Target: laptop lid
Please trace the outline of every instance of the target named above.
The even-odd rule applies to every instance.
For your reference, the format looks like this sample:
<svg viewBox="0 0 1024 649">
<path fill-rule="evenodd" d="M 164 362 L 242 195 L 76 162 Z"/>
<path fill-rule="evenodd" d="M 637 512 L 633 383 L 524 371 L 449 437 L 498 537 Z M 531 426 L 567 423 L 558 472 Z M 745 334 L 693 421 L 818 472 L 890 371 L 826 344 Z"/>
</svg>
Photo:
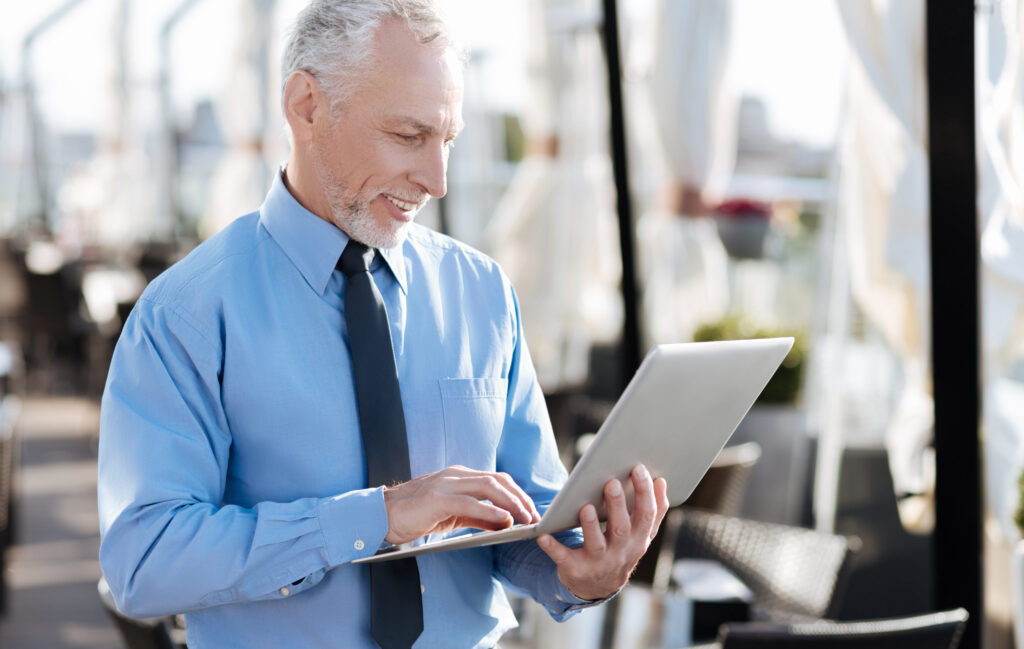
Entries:
<svg viewBox="0 0 1024 649">
<path fill-rule="evenodd" d="M 352 563 L 364 563 L 417 555 L 436 551 L 472 547 L 526 539 L 579 526 L 578 513 L 584 504 L 593 503 L 603 520 L 603 485 L 613 477 L 623 481 L 631 505 L 633 493 L 629 473 L 638 462 L 646 465 L 653 477 L 665 477 L 672 507 L 686 501 L 791 348 L 793 338 L 764 339 L 670 344 L 660 345 L 651 350 L 538 524 L 448 538 L 418 545 L 393 548 Z"/>
<path fill-rule="evenodd" d="M 630 471 L 637 463 L 643 463 L 653 476 L 667 479 L 669 503 L 674 507 L 688 498 L 794 344 L 792 338 L 765 339 L 668 344 L 656 346 L 647 356 L 565 484 L 547 510 L 540 524 L 540 533 L 550 533 L 577 526 L 579 509 L 588 502 L 594 504 L 603 518 L 603 485 L 611 478 L 618 478 L 627 486 L 627 498 L 632 498 Z"/>
</svg>

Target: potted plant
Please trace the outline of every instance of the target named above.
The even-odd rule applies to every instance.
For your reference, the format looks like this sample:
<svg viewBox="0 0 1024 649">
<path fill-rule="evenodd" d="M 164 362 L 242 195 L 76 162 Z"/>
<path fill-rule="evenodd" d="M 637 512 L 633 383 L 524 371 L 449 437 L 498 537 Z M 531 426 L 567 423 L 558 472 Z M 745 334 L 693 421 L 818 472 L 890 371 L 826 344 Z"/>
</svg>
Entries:
<svg viewBox="0 0 1024 649">
<path fill-rule="evenodd" d="M 773 256 L 773 243 L 771 233 L 771 207 L 764 203 L 746 199 L 732 199 L 719 204 L 712 211 L 718 233 L 728 254 L 735 259 L 760 259 Z"/>
<path fill-rule="evenodd" d="M 727 316 L 722 319 L 699 326 L 694 334 L 694 341 L 709 341 L 780 337 L 793 336 L 794 345 L 757 400 L 757 404 L 787 404 L 795 407 L 798 401 L 804 372 L 805 344 L 803 333 L 789 331 L 779 327 L 759 326 L 737 316 Z"/>
<path fill-rule="evenodd" d="M 808 488 L 810 449 L 806 413 L 801 403 L 800 397 L 806 363 L 806 341 L 803 333 L 776 326 L 758 325 L 735 315 L 699 326 L 694 335 L 694 341 L 707 341 L 792 336 L 795 340 L 793 347 L 731 438 L 730 445 L 753 441 L 761 445 L 762 457 L 751 473 L 742 512 L 747 517 L 765 521 L 795 525 L 803 523 L 805 496 Z"/>
</svg>

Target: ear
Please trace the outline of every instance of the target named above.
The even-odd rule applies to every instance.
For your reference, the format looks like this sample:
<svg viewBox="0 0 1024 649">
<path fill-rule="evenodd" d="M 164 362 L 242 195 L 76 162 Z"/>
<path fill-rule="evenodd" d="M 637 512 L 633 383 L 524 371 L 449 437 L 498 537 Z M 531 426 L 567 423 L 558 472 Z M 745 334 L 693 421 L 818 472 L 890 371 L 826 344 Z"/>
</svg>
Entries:
<svg viewBox="0 0 1024 649">
<path fill-rule="evenodd" d="M 293 136 L 296 142 L 308 142 L 312 140 L 314 122 L 317 116 L 317 111 L 320 106 L 322 93 L 316 79 L 306 71 L 295 71 L 288 79 L 284 87 L 283 106 L 284 116 L 290 127 Z"/>
</svg>

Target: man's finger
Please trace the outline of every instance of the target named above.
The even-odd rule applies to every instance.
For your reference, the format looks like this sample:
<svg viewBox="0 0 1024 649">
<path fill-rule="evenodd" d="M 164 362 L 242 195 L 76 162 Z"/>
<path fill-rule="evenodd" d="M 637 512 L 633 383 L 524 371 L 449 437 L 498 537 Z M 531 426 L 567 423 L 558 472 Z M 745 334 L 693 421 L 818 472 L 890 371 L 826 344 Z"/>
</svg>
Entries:
<svg viewBox="0 0 1024 649">
<path fill-rule="evenodd" d="M 520 523 L 530 523 L 539 521 L 540 517 L 535 505 L 530 497 L 507 473 L 478 471 L 454 464 L 439 472 L 458 486 L 457 490 L 461 493 L 469 493 L 480 499 L 490 500 L 495 504 L 508 510 Z M 482 489 L 474 492 L 473 489 Z"/>
<path fill-rule="evenodd" d="M 606 483 L 604 491 L 607 520 L 606 535 L 611 545 L 628 541 L 631 529 L 631 523 L 624 492 L 621 482 L 615 478 Z"/>
<path fill-rule="evenodd" d="M 665 517 L 670 507 L 670 504 L 667 493 L 667 483 L 664 478 L 658 478 L 653 482 L 655 502 L 657 506 L 656 519 L 650 534 L 649 541 L 652 541 L 658 532 Z"/>
<path fill-rule="evenodd" d="M 511 526 L 514 522 L 511 515 L 507 510 L 479 500 L 469 495 L 451 495 L 438 499 L 443 509 L 443 518 L 454 517 L 461 519 L 472 519 L 486 525 L 478 529 L 503 529 Z"/>
<path fill-rule="evenodd" d="M 657 505 L 653 483 L 649 473 L 643 464 L 637 464 L 632 471 L 632 480 L 634 488 L 634 506 L 631 518 L 634 534 L 648 539 L 652 536 L 652 528 L 657 525 Z"/>
<path fill-rule="evenodd" d="M 557 565 L 561 565 L 570 560 L 573 550 L 564 545 L 552 536 L 547 534 L 538 537 L 537 542 L 541 548 L 552 560 Z"/>
<path fill-rule="evenodd" d="M 667 481 L 663 478 L 658 477 L 654 482 L 654 491 L 658 509 L 658 517 L 659 523 L 665 516 L 670 506 L 670 502 L 667 493 Z"/>
<path fill-rule="evenodd" d="M 604 553 L 607 547 L 606 540 L 600 525 L 595 507 L 590 503 L 581 508 L 579 515 L 584 538 L 583 543 L 584 550 L 589 554 L 594 556 L 598 556 Z"/>
<path fill-rule="evenodd" d="M 457 520 L 455 529 L 464 528 L 469 528 L 481 530 L 497 530 L 504 529 L 509 526 L 496 526 L 493 521 L 468 518 L 458 518 Z"/>
<path fill-rule="evenodd" d="M 502 472 L 492 474 L 505 488 L 522 502 L 530 516 L 530 520 L 522 521 L 528 523 L 539 522 L 540 516 L 538 511 L 532 499 L 514 480 L 509 474 Z"/>
<path fill-rule="evenodd" d="M 535 509 L 527 496 L 519 490 L 521 496 L 509 490 L 496 474 L 482 472 L 477 475 L 449 479 L 448 488 L 454 492 L 470 496 L 479 500 L 489 500 L 495 506 L 504 509 L 517 521 L 521 523 L 532 523 Z"/>
</svg>

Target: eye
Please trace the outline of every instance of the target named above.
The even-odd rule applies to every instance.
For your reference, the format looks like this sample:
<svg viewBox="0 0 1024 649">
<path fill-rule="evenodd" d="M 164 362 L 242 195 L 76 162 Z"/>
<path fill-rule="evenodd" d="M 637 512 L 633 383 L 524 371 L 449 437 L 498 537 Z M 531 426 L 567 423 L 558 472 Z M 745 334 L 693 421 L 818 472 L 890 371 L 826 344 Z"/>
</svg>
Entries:
<svg viewBox="0 0 1024 649">
<path fill-rule="evenodd" d="M 410 135 L 397 132 L 393 134 L 400 140 L 405 143 L 410 144 L 416 144 L 419 140 L 419 135 Z"/>
</svg>

